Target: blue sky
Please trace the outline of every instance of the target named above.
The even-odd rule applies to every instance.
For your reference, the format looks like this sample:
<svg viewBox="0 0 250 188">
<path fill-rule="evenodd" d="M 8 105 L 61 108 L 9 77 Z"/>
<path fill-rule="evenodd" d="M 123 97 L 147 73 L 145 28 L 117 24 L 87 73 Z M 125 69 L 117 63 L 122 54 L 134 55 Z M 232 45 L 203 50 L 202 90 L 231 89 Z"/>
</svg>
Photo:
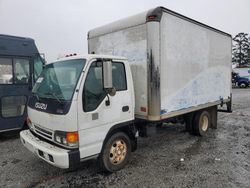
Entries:
<svg viewBox="0 0 250 188">
<path fill-rule="evenodd" d="M 250 5 L 250 0 L 163 0 L 105 0 L 107 1 L 99 0 L 0 0 L 0 33 L 5 34 L 30 37 L 35 39 L 37 45 L 40 51 L 45 54 L 48 61 L 54 61 L 58 56 L 75 52 L 79 54 L 87 54 L 87 34 L 88 30 L 111 22 L 116 20 L 142 12 L 157 6 L 163 6 L 186 16 L 234 35 L 240 32 L 245 32 L 250 34 L 250 13 L 249 9 Z"/>
</svg>

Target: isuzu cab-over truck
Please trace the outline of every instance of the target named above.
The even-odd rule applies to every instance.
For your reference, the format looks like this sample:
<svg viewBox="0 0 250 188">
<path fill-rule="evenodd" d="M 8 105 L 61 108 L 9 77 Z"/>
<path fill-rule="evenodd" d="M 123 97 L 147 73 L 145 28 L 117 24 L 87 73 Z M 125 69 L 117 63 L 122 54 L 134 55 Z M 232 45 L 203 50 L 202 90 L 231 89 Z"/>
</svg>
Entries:
<svg viewBox="0 0 250 188">
<path fill-rule="evenodd" d="M 188 131 L 193 134 L 203 136 L 211 128 L 217 128 L 217 106 L 226 104 L 227 111 L 231 111 L 231 35 L 188 18 L 162 7 L 159 7 L 90 31 L 88 35 L 88 43 L 89 53 L 96 53 L 92 55 L 69 57 L 47 65 L 37 81 L 28 105 L 28 121 L 30 129 L 20 132 L 22 144 L 42 159 L 55 166 L 62 168 L 70 168 L 76 166 L 82 161 L 92 158 L 98 158 L 102 166 L 105 170 L 113 172 L 122 169 L 128 161 L 131 154 L 137 147 L 137 137 L 146 135 L 146 127 L 149 122 L 184 122 Z"/>
</svg>

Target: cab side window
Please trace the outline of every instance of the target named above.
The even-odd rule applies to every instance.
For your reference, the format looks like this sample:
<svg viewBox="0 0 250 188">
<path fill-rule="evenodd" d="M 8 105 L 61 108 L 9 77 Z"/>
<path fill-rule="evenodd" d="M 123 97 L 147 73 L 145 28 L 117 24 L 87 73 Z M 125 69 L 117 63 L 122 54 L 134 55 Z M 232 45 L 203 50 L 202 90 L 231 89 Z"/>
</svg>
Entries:
<svg viewBox="0 0 250 188">
<path fill-rule="evenodd" d="M 88 72 L 88 74 L 86 78 L 82 96 L 84 97 L 82 98 L 83 104 L 83 109 L 85 112 L 89 112 L 95 110 L 100 104 L 103 100 L 107 94 L 105 90 L 103 88 L 103 63 L 101 62 L 93 62 Z M 113 88 L 114 86 L 117 92 L 127 90 L 127 86 L 125 68 L 123 63 L 119 62 L 113 62 L 112 65 L 112 72 Z"/>
<path fill-rule="evenodd" d="M 29 81 L 30 70 L 29 67 L 29 60 L 25 59 L 13 59 L 14 69 L 14 83 L 19 84 L 27 84 Z"/>
<path fill-rule="evenodd" d="M 106 96 L 106 93 L 104 89 L 103 88 L 103 81 L 102 68 L 103 70 L 102 62 L 93 62 L 88 72 L 88 74 L 86 78 L 83 93 L 83 108 L 85 112 L 87 112 L 95 110 Z"/>
<path fill-rule="evenodd" d="M 13 82 L 13 72 L 12 59 L 10 58 L 0 58 L 0 84 L 12 84 Z"/>
<path fill-rule="evenodd" d="M 30 64 L 29 59 L 19 58 L 0 58 L 0 84 L 28 84 L 30 76 Z"/>
<path fill-rule="evenodd" d="M 116 91 L 120 91 L 127 90 L 126 76 L 124 64 L 120 62 L 113 62 L 112 65 L 112 74 L 113 86 L 115 87 Z"/>
</svg>

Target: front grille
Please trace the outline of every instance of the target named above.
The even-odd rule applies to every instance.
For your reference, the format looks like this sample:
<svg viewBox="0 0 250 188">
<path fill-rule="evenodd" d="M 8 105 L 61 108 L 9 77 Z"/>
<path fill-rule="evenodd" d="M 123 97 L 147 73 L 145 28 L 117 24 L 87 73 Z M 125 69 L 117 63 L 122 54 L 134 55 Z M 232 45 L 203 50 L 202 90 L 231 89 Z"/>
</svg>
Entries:
<svg viewBox="0 0 250 188">
<path fill-rule="evenodd" d="M 40 127 L 36 125 L 34 125 L 35 131 L 37 134 L 45 138 L 52 140 L 53 138 L 53 132 L 50 131 L 46 129 Z"/>
</svg>

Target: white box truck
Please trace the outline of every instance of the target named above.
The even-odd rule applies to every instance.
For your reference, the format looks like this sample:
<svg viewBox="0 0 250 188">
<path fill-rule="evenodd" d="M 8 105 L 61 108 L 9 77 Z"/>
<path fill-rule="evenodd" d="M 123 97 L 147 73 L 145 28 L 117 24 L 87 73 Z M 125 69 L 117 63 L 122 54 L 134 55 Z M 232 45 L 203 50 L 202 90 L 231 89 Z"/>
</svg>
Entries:
<svg viewBox="0 0 250 188">
<path fill-rule="evenodd" d="M 125 166 L 132 152 L 136 149 L 138 135 L 145 136 L 148 122 L 184 122 L 188 131 L 195 135 L 205 135 L 209 128 L 217 128 L 217 106 L 226 104 L 226 111 L 231 112 L 231 36 L 228 34 L 198 22 L 162 7 L 158 7 L 142 13 L 90 31 L 88 35 L 89 53 L 95 53 L 94 55 L 80 56 L 72 56 L 47 65 L 35 85 L 32 96 L 29 101 L 28 116 L 29 129 L 20 133 L 22 143 L 30 150 L 47 162 L 61 168 L 68 168 L 76 166 L 82 161 L 92 158 L 98 158 L 103 168 L 111 172 L 119 170 Z"/>
</svg>

